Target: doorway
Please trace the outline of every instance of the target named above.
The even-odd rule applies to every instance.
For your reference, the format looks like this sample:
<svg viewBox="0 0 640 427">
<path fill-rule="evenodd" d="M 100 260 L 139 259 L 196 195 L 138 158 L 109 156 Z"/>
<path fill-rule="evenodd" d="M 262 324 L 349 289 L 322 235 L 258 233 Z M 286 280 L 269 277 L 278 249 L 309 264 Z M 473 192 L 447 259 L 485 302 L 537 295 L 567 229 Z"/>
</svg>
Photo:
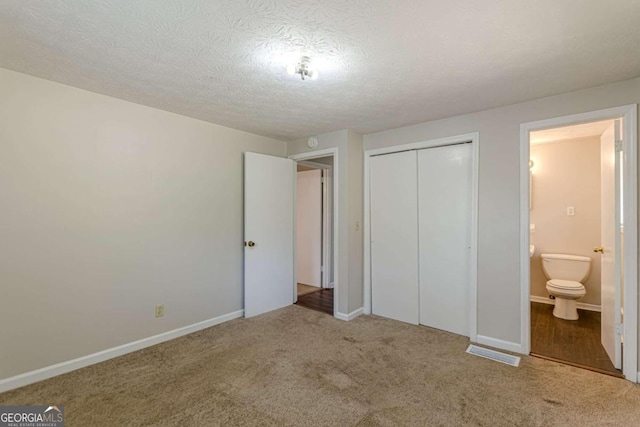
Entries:
<svg viewBox="0 0 640 427">
<path fill-rule="evenodd" d="M 332 228 L 331 191 L 331 179 L 333 167 L 333 157 L 324 157 L 308 161 L 297 161 L 296 180 L 296 291 L 298 305 L 318 311 L 333 315 L 334 311 L 334 296 L 332 271 L 331 242 L 333 238 Z"/>
<path fill-rule="evenodd" d="M 330 170 L 329 179 L 325 188 L 328 194 L 328 202 L 326 208 L 331 211 L 331 222 L 328 228 L 330 239 L 326 245 L 325 257 L 330 257 L 330 263 L 325 263 L 330 275 L 324 277 L 333 284 L 333 316 L 348 321 L 338 311 L 340 296 L 338 269 L 339 237 L 338 180 L 338 152 L 337 147 L 313 152 L 289 156 L 285 158 L 249 152 L 244 152 L 244 237 L 244 317 L 252 317 L 294 304 L 297 299 L 296 222 L 296 183 L 297 161 L 330 157 L 329 164 L 322 167 Z"/>
<path fill-rule="evenodd" d="M 532 355 L 615 376 L 637 382 L 637 285 L 636 281 L 637 257 L 636 158 L 635 105 L 521 125 L 521 270 L 523 326 L 523 351 Z"/>
<path fill-rule="evenodd" d="M 614 310 L 621 311 L 621 298 L 606 300 L 610 296 L 616 296 L 615 281 L 621 279 L 620 262 L 616 263 L 616 255 L 621 255 L 621 249 L 616 250 L 623 234 L 620 215 L 621 209 L 620 162 L 615 160 L 615 134 L 619 132 L 621 121 L 606 120 L 531 132 L 530 138 L 530 208 L 531 277 L 531 354 L 615 376 L 620 376 L 620 351 L 616 347 Z M 572 284 L 561 282 L 563 287 L 556 289 L 547 283 L 572 279 Z M 576 274 L 557 270 L 554 274 L 554 267 L 575 269 Z M 619 230 L 617 244 L 614 229 Z M 609 248 L 604 254 L 603 246 Z"/>
</svg>

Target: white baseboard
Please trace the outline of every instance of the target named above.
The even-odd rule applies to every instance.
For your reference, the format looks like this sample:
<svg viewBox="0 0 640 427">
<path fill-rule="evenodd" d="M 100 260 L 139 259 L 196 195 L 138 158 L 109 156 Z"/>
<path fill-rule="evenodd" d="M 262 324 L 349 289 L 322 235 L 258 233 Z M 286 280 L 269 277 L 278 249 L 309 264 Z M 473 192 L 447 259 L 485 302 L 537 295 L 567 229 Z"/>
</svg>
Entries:
<svg viewBox="0 0 640 427">
<path fill-rule="evenodd" d="M 592 304 L 577 302 L 576 304 L 577 308 L 590 311 L 601 312 L 601 306 Z M 547 304 L 551 305 L 555 305 L 555 301 L 547 297 L 535 296 L 530 296 L 530 301 L 534 302 Z"/>
<path fill-rule="evenodd" d="M 234 312 L 203 321 L 146 338 L 67 361 L 21 374 L 8 378 L 0 380 L 0 393 L 50 378 L 101 362 L 129 353 L 167 341 L 238 318 L 244 316 L 244 310 L 239 310 Z"/>
<path fill-rule="evenodd" d="M 363 314 L 363 309 L 362 307 L 358 309 L 348 314 L 347 314 L 336 312 L 334 317 L 340 320 L 347 321 L 353 320 L 355 318 Z"/>
<path fill-rule="evenodd" d="M 508 351 L 521 354 L 524 354 L 522 350 L 522 346 L 520 343 L 516 343 L 502 340 L 494 338 L 481 335 L 477 335 L 476 343 Z"/>
</svg>

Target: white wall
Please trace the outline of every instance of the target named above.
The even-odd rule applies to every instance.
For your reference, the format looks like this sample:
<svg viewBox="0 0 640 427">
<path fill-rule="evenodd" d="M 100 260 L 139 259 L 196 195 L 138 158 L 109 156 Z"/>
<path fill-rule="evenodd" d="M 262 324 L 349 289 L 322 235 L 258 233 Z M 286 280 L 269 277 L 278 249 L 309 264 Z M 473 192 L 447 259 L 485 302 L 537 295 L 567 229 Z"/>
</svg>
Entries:
<svg viewBox="0 0 640 427">
<path fill-rule="evenodd" d="M 365 150 L 404 144 L 479 131 L 480 136 L 479 173 L 478 310 L 478 334 L 514 343 L 520 343 L 520 336 L 519 223 L 520 219 L 519 202 L 519 131 L 521 123 L 535 121 L 640 102 L 640 78 L 573 92 L 529 102 L 380 132 L 364 136 Z"/>
<path fill-rule="evenodd" d="M 362 135 L 348 130 L 342 130 L 316 136 L 318 140 L 318 146 L 312 149 L 308 148 L 306 138 L 287 143 L 287 155 L 291 155 L 321 150 L 329 148 L 338 148 L 338 161 L 334 168 L 334 174 L 337 169 L 339 182 L 338 199 L 338 262 L 338 312 L 342 314 L 349 314 L 362 307 L 363 303 L 362 297 L 363 287 L 362 277 L 363 261 L 363 236 L 362 232 L 363 198 L 363 144 Z"/>
<path fill-rule="evenodd" d="M 0 195 L 3 210 L 0 216 L 0 344 L 0 379 L 6 378 L 242 309 L 242 151 L 252 151 L 284 157 L 285 143 L 169 113 L 6 70 L 0 70 Z M 154 305 L 165 304 L 165 317 L 154 319 Z"/>
<path fill-rule="evenodd" d="M 600 305 L 601 285 L 600 254 L 593 252 L 593 248 L 601 245 L 601 210 L 600 137 L 596 136 L 539 144 L 532 144 L 530 148 L 530 157 L 534 162 L 532 173 L 532 208 L 530 212 L 530 222 L 535 225 L 535 232 L 531 234 L 531 243 L 536 246 L 536 251 L 531 260 L 531 278 L 530 285 L 531 295 L 547 298 L 546 284 L 547 280 L 542 269 L 541 253 L 563 253 L 591 257 L 591 272 L 584 284 L 587 293 L 579 302 Z M 568 217 L 566 210 L 568 206 L 573 206 L 575 215 Z"/>
</svg>

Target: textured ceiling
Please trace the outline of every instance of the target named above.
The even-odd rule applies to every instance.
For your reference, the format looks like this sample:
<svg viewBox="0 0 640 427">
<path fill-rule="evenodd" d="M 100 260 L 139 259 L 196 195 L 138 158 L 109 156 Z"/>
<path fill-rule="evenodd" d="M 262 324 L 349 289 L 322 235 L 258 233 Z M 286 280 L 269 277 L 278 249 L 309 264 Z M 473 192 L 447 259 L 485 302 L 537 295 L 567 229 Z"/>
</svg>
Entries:
<svg viewBox="0 0 640 427">
<path fill-rule="evenodd" d="M 485 109 L 639 76 L 640 0 L 553 0 L 350 0 L 75 0 L 0 0 L 0 66 L 59 82 L 235 128 L 282 139 L 291 139 L 347 128 L 364 133 Z M 319 80 L 303 82 L 285 73 L 286 56 L 308 53 L 316 62 Z"/>
<path fill-rule="evenodd" d="M 537 144 L 557 141 L 571 139 L 587 137 L 599 137 L 615 122 L 612 120 L 606 120 L 604 121 L 593 122 L 544 130 L 531 132 L 530 139 L 530 144 Z"/>
</svg>

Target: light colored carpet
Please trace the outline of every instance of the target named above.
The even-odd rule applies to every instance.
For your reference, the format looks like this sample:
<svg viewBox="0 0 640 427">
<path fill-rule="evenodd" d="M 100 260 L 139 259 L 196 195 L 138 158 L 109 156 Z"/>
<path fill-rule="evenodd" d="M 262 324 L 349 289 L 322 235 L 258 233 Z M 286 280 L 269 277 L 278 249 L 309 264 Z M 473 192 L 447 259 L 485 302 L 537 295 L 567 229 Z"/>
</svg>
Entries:
<svg viewBox="0 0 640 427">
<path fill-rule="evenodd" d="M 447 333 L 372 316 L 361 316 L 350 322 L 344 322 L 314 311 L 293 306 L 250 319 L 238 319 L 165 343 L 49 380 L 0 395 L 0 405 L 37 404 L 64 404 L 68 426 L 212 426 L 216 425 L 345 426 L 637 426 L 640 419 L 640 387 L 623 380 L 531 357 L 524 357 L 520 367 L 516 368 L 466 354 L 468 339 Z"/>
<path fill-rule="evenodd" d="M 298 283 L 297 286 L 297 294 L 298 296 L 302 296 L 316 292 L 321 290 L 323 288 Z"/>
</svg>

